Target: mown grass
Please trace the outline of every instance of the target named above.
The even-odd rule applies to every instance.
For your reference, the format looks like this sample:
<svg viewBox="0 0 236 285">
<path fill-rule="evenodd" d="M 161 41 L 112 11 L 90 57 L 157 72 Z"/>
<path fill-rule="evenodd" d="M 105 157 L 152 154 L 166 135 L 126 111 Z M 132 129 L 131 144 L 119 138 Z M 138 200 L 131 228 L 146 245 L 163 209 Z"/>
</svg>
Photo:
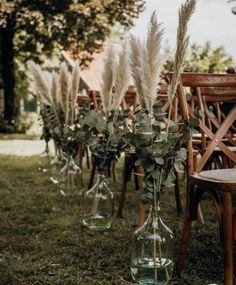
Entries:
<svg viewBox="0 0 236 285">
<path fill-rule="evenodd" d="M 54 285 L 121 285 L 134 284 L 130 275 L 129 263 L 130 259 L 130 250 L 132 233 L 138 225 L 138 193 L 133 191 L 131 182 L 124 213 L 124 219 L 114 218 L 114 223 L 111 231 L 106 233 L 96 233 L 87 231 L 81 226 L 82 212 L 81 207 L 83 198 L 75 196 L 64 197 L 59 192 L 59 188 L 49 182 L 48 176 L 38 171 L 38 157 L 15 157 L 1 155 L 0 160 L 0 285 L 37 285 L 41 284 Z M 184 272 L 181 280 L 173 280 L 172 284 L 193 284 L 200 285 L 214 283 L 223 285 L 223 251 L 219 240 L 218 229 L 213 208 L 210 202 L 206 199 L 203 204 L 205 221 L 205 225 L 195 222 Z M 176 216 L 175 204 L 172 191 L 169 191 L 163 195 L 161 206 L 163 219 L 174 231 L 176 238 L 176 253 L 182 227 L 183 217 Z M 111 183 L 118 203 L 120 182 L 116 184 Z M 84 175 L 85 186 L 89 175 L 89 170 L 85 169 Z"/>
</svg>

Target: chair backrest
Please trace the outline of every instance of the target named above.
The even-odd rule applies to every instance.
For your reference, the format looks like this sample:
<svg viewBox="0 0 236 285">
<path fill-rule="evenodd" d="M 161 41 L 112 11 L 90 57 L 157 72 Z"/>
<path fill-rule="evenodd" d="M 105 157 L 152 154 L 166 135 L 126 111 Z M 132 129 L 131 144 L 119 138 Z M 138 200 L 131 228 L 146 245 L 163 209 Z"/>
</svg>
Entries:
<svg viewBox="0 0 236 285">
<path fill-rule="evenodd" d="M 231 148 L 236 146 L 235 135 L 235 128 L 234 124 L 236 119 L 236 75 L 222 74 L 185 73 L 182 73 L 179 85 L 177 91 L 177 96 L 180 102 L 180 107 L 183 119 L 188 119 L 192 117 L 198 118 L 202 141 L 203 145 L 202 150 L 202 155 L 195 166 L 193 156 L 193 142 L 191 137 L 188 146 L 189 155 L 188 164 L 188 170 L 189 174 L 202 171 L 212 157 L 213 153 L 217 150 L 221 152 L 223 158 L 227 157 L 230 162 L 228 165 L 233 166 L 236 164 L 236 152 Z M 186 94 L 186 88 L 190 88 L 192 95 L 192 99 L 188 102 Z M 171 72 L 168 77 L 171 78 Z"/>
</svg>

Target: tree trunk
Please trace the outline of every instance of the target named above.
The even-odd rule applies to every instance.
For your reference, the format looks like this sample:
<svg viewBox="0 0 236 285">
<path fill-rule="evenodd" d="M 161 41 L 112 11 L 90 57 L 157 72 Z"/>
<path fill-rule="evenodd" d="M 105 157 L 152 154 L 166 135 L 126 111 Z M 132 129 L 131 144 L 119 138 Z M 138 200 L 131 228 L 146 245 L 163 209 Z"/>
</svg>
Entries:
<svg viewBox="0 0 236 285">
<path fill-rule="evenodd" d="M 7 123 L 12 123 L 12 119 L 13 121 L 15 114 L 16 116 L 15 109 L 15 94 L 14 90 L 15 86 L 14 63 L 14 48 L 13 43 L 14 33 L 13 29 L 7 27 L 5 28 L 0 29 L 0 38 L 1 46 L 0 44 L 1 52 L 1 60 L 3 71 L 2 73 L 3 77 L 4 100 L 4 119 L 9 122 Z"/>
</svg>

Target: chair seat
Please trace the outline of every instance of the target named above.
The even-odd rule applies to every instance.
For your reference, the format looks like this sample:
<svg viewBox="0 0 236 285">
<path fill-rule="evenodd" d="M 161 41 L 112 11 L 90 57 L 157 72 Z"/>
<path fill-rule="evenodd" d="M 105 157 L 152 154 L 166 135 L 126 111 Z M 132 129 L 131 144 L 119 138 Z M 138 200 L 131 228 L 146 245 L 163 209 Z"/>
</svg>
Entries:
<svg viewBox="0 0 236 285">
<path fill-rule="evenodd" d="M 225 191 L 236 191 L 236 168 L 231 168 L 227 169 L 223 169 L 211 170 L 203 171 L 199 173 L 195 173 L 194 172 L 190 179 L 199 185 L 205 185 L 209 186 L 212 190 Z"/>
</svg>

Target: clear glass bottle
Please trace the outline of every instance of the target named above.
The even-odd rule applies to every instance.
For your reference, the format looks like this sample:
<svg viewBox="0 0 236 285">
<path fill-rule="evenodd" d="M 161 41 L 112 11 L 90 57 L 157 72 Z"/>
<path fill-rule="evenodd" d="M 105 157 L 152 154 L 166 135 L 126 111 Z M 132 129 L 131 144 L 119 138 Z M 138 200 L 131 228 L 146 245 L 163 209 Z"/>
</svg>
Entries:
<svg viewBox="0 0 236 285">
<path fill-rule="evenodd" d="M 50 179 L 53 184 L 58 184 L 63 181 L 62 180 L 61 172 L 60 171 L 66 163 L 67 162 L 67 158 L 66 157 L 60 149 L 57 149 L 56 155 L 54 157 L 51 161 L 51 175 Z"/>
<path fill-rule="evenodd" d="M 109 189 L 107 184 L 107 180 L 104 174 L 98 174 L 97 180 L 93 187 L 86 192 L 84 200 L 84 213 L 83 224 L 88 228 L 92 230 L 102 231 L 106 231 L 111 227 L 113 215 L 114 205 L 114 196 L 110 189 Z"/>
<path fill-rule="evenodd" d="M 66 160 L 65 165 L 61 168 L 60 173 L 61 178 L 60 189 L 61 194 L 65 196 L 70 195 L 77 194 L 82 195 L 81 178 L 81 170 L 79 166 L 77 165 L 75 161 L 71 155 L 69 155 Z"/>
<path fill-rule="evenodd" d="M 46 142 L 45 149 L 40 155 L 39 158 L 39 163 L 38 170 L 44 173 L 46 173 L 50 171 L 50 166 L 51 162 L 52 154 L 50 151 L 48 142 Z"/>
<path fill-rule="evenodd" d="M 173 249 L 174 245 L 173 234 L 170 228 L 165 225 L 160 216 L 160 210 L 159 206 L 154 207 L 156 208 L 151 207 L 148 217 L 144 224 L 140 227 L 134 232 L 133 237 L 131 253 L 131 273 L 133 278 L 138 284 L 149 285 L 164 285 L 168 284 L 172 276 L 173 266 Z"/>
</svg>

